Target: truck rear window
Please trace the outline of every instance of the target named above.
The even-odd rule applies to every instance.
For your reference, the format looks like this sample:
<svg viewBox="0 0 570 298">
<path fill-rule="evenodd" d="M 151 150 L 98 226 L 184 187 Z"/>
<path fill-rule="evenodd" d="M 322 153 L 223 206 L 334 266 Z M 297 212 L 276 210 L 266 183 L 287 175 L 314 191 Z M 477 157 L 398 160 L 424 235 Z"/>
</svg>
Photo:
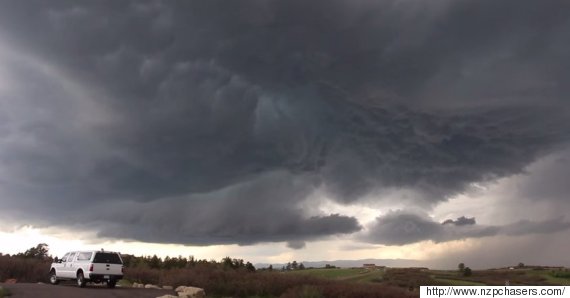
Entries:
<svg viewBox="0 0 570 298">
<path fill-rule="evenodd" d="M 122 264 L 121 260 L 118 254 L 114 253 L 96 253 L 94 259 L 93 258 L 93 263 L 98 263 L 117 264 Z"/>
</svg>

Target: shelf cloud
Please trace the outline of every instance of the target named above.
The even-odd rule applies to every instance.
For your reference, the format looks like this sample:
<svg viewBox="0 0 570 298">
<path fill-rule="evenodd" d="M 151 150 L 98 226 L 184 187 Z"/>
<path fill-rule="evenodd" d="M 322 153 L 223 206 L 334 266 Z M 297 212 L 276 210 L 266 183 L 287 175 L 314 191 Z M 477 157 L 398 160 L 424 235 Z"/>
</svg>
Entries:
<svg viewBox="0 0 570 298">
<path fill-rule="evenodd" d="M 475 225 L 475 218 L 469 218 L 461 217 L 452 223 L 448 223 L 440 224 L 425 215 L 410 213 L 403 211 L 393 211 L 383 216 L 378 217 L 361 239 L 367 242 L 376 244 L 393 245 L 401 245 L 414 243 L 422 241 L 444 242 L 455 240 L 462 240 L 470 238 L 477 238 L 500 235 L 507 236 L 518 236 L 536 234 L 546 234 L 560 232 L 570 229 L 570 222 L 561 217 L 550 220 L 535 222 L 536 221 L 523 220 L 510 224 L 500 226 L 496 225 Z"/>
<path fill-rule="evenodd" d="M 465 191 L 474 183 L 488 183 L 525 172 L 525 167 L 543 157 L 567 148 L 570 139 L 569 68 L 567 33 L 569 1 L 511 1 L 294 1 L 189 1 L 183 2 L 149 1 L 7 1 L 0 4 L 0 195 L 3 201 L 0 216 L 25 224 L 58 226 L 83 225 L 95 230 L 100 237 L 196 245 L 286 242 L 290 248 L 301 249 L 312 240 L 361 232 L 364 223 L 347 213 L 311 213 L 303 209 L 317 190 L 345 207 L 387 200 L 374 194 L 386 189 L 410 190 L 419 195 L 410 204 L 428 210 Z M 543 233 L 567 229 L 568 222 L 554 217 L 544 222 L 522 221 L 506 226 L 476 224 L 475 218 L 462 217 L 441 223 L 422 216 L 397 211 L 378 218 L 365 241 L 398 246 L 424 240 L 443 241 L 473 237 Z M 552 195 L 559 200 L 567 187 Z"/>
</svg>

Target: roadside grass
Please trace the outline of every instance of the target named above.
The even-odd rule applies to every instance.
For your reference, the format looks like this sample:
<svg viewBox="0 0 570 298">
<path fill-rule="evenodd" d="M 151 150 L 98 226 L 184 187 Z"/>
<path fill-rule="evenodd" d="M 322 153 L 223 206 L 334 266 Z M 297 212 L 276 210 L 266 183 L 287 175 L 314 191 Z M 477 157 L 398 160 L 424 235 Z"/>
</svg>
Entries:
<svg viewBox="0 0 570 298">
<path fill-rule="evenodd" d="M 357 268 L 316 268 L 318 269 L 313 269 L 297 270 L 285 272 L 288 274 L 299 274 L 308 275 L 316 277 L 331 279 L 340 279 L 354 277 L 366 272 L 366 270 Z"/>
<path fill-rule="evenodd" d="M 0 286 L 0 298 L 2 298 L 6 297 L 11 296 L 11 294 L 9 290 Z"/>
<path fill-rule="evenodd" d="M 417 268 L 389 268 L 383 277 L 383 281 L 382 284 L 404 288 L 410 290 L 414 290 L 419 289 L 420 286 L 442 286 L 447 284 L 439 281 L 433 278 L 432 273 L 428 270 L 421 269 Z"/>
<path fill-rule="evenodd" d="M 436 278 L 434 280 L 439 281 L 437 282 L 445 283 L 451 286 L 485 286 L 486 284 L 480 282 L 468 281 L 469 280 L 452 279 Z"/>
<path fill-rule="evenodd" d="M 117 282 L 117 286 L 122 287 L 131 287 L 133 283 L 133 282 L 129 281 L 131 280 L 126 279 L 122 279 Z"/>
<path fill-rule="evenodd" d="M 373 270 L 358 268 L 321 268 L 317 269 L 310 269 L 291 271 L 286 274 L 296 274 L 328 279 L 337 280 L 356 282 L 382 282 L 384 274 L 384 270 Z"/>
<path fill-rule="evenodd" d="M 383 281 L 384 274 L 384 270 L 373 270 L 371 271 L 365 272 L 355 276 L 350 276 L 342 278 L 341 279 L 346 281 L 363 282 L 374 282 L 378 283 Z"/>
</svg>

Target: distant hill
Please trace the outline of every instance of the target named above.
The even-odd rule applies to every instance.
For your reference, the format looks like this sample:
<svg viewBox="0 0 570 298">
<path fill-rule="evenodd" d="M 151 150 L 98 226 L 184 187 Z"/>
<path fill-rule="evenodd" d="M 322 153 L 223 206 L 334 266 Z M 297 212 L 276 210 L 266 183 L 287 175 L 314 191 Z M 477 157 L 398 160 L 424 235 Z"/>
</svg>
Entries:
<svg viewBox="0 0 570 298">
<path fill-rule="evenodd" d="M 301 261 L 297 260 L 298 264 L 302 263 L 307 268 L 311 267 L 318 268 L 324 268 L 327 264 L 342 268 L 361 267 L 365 264 L 374 264 L 378 266 L 395 267 L 424 267 L 432 269 L 455 270 L 457 265 L 460 261 L 449 259 L 416 260 L 410 259 L 360 259 L 358 260 L 345 260 L 323 261 Z M 489 266 L 485 267 L 485 264 L 475 263 L 466 263 L 473 269 L 479 270 L 484 269 L 492 269 L 516 267 L 516 265 L 509 265 L 507 261 L 506 264 L 497 264 L 493 266 Z M 545 264 L 547 265 L 535 266 L 525 266 L 526 269 L 539 268 L 555 269 L 564 268 L 564 264 Z M 271 264 L 267 263 L 258 263 L 254 265 L 257 269 L 266 268 Z M 286 266 L 286 263 L 272 263 L 274 269 L 279 269 L 283 266 Z M 566 268 L 570 266 L 566 265 Z"/>
<path fill-rule="evenodd" d="M 375 264 L 379 266 L 396 267 L 429 267 L 427 262 L 423 261 L 408 259 L 362 259 L 358 260 L 345 260 L 323 261 L 296 261 L 300 263 L 303 263 L 305 267 L 314 267 L 316 268 L 325 267 L 326 264 L 333 265 L 337 267 L 345 268 L 356 267 L 360 267 L 364 264 Z M 254 265 L 257 268 L 265 268 L 269 266 L 269 263 L 258 263 Z M 286 265 L 286 263 L 272 263 L 274 269 L 278 269 Z"/>
</svg>

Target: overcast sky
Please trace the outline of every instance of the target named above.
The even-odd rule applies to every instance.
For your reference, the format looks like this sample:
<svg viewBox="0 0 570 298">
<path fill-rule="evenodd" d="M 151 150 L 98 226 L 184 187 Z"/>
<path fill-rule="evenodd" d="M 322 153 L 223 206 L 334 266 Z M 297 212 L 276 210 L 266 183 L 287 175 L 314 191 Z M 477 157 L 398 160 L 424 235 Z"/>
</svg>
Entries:
<svg viewBox="0 0 570 298">
<path fill-rule="evenodd" d="M 84 241 L 76 245 L 121 245 L 137 252 L 154 247 L 218 258 L 228 255 L 266 262 L 275 261 L 368 258 L 401 258 L 431 260 L 437 267 L 468 260 L 475 268 L 521 262 L 570 265 L 566 249 L 570 244 L 570 100 L 570 1 L 427 1 L 419 0 L 283 1 L 0 1 L 0 221 L 3 225 L 0 242 L 12 242 L 12 249 L 25 249 L 33 234 L 48 238 L 56 246 L 71 239 Z"/>
</svg>

